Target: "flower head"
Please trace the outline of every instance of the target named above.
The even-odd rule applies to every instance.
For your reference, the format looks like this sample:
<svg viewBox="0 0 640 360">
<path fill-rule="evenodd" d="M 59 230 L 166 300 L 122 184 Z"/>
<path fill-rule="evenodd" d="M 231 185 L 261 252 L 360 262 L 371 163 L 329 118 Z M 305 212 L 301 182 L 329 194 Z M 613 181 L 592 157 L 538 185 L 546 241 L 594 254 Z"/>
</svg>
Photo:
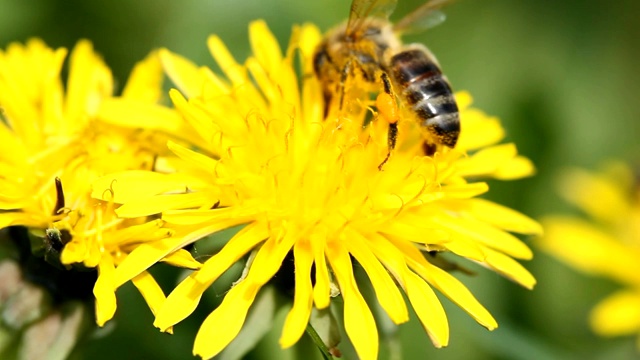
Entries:
<svg viewBox="0 0 640 360">
<path fill-rule="evenodd" d="M 455 151 L 443 149 L 430 158 L 421 154 L 421 130 L 407 112 L 402 117 L 398 146 L 382 171 L 378 168 L 387 153 L 386 123 L 376 120 L 368 102 L 348 96 L 346 109 L 330 108 L 325 119 L 322 89 L 312 70 L 313 51 L 322 37 L 315 26 L 296 27 L 285 55 L 264 23 L 258 20 L 249 27 L 253 54 L 243 65 L 236 62 L 218 37 L 212 36 L 208 44 L 226 79 L 165 50 L 161 52 L 162 64 L 179 89 L 170 92 L 175 107 L 208 145 L 204 149 L 168 143 L 178 159 L 167 159 L 169 173 L 127 172 L 105 177 L 94 184 L 94 196 L 100 198 L 104 189 L 115 180 L 113 201 L 124 204 L 116 212 L 121 216 L 142 216 L 160 212 L 168 227 L 193 227 L 197 230 L 173 243 L 168 249 L 175 249 L 211 233 L 237 225 L 245 225 L 222 249 L 175 288 L 156 316 L 155 325 L 164 330 L 184 319 L 195 309 L 203 292 L 233 264 L 253 252 L 247 273 L 229 290 L 220 306 L 211 313 L 203 323 L 195 340 L 194 353 L 208 359 L 218 353 L 238 334 L 260 289 L 276 274 L 288 253 L 293 255 L 295 284 L 293 305 L 285 321 L 280 343 L 284 348 L 294 345 L 305 331 L 313 308 L 323 309 L 331 305 L 331 284 L 336 284 L 344 301 L 344 325 L 361 359 L 374 359 L 378 354 L 378 336 L 374 319 L 354 277 L 354 261 L 360 264 L 369 277 L 381 306 L 396 325 L 409 320 L 404 292 L 436 347 L 448 345 L 449 333 L 446 314 L 433 289 L 440 291 L 490 330 L 497 326 L 495 320 L 460 281 L 425 258 L 425 252 L 447 252 L 475 261 L 531 289 L 536 280 L 513 258 L 528 259 L 533 255 L 527 246 L 508 232 L 540 233 L 540 225 L 519 213 L 486 200 L 475 197 L 488 191 L 487 183 L 468 180 L 480 176 L 508 179 L 529 175 L 534 170 L 527 159 L 517 155 L 514 144 L 494 145 L 504 136 L 498 120 L 469 107 L 471 100 L 466 93 L 457 94 L 462 110 L 463 131 Z M 148 246 L 140 246 L 116 271 L 116 277 L 127 278 L 136 274 L 164 254 Z M 154 182 L 163 184 L 150 189 L 147 184 Z M 300 59 L 301 76 L 295 72 Z"/>
<path fill-rule="evenodd" d="M 111 277 L 115 268 L 137 244 L 169 237 L 173 231 L 161 228 L 162 220 L 122 219 L 116 216 L 113 201 L 91 198 L 91 181 L 116 170 L 152 169 L 155 157 L 163 152 L 166 136 L 136 128 L 138 119 L 144 120 L 140 113 L 153 111 L 158 123 L 168 123 L 179 118 L 169 110 L 156 104 L 160 97 L 162 74 L 157 54 L 153 54 L 137 65 L 120 98 L 113 98 L 113 80 L 109 70 L 87 41 L 80 41 L 70 55 L 69 76 L 65 89 L 60 74 L 67 51 L 63 49 L 51 50 L 42 41 L 35 39 L 25 44 L 11 44 L 5 52 L 0 52 L 0 103 L 3 121 L 0 125 L 0 207 L 0 228 L 18 225 L 27 227 L 40 242 L 33 250 L 41 250 L 46 261 L 68 270 L 74 267 L 97 270 L 99 274 L 93 290 L 96 300 L 96 320 L 100 326 L 112 317 L 116 309 L 115 288 Z M 164 294 L 148 273 L 142 273 L 134 280 L 152 308 L 164 300 Z"/>
<path fill-rule="evenodd" d="M 544 219 L 545 235 L 537 242 L 542 248 L 574 268 L 590 274 L 609 278 L 623 285 L 624 289 L 618 291 L 608 297 L 595 306 L 591 313 L 590 322 L 592 329 L 598 334 L 604 336 L 615 336 L 633 334 L 640 334 L 640 191 L 636 177 L 628 166 L 619 162 L 610 162 L 601 172 L 593 173 L 578 169 L 567 171 L 562 178 L 560 194 L 587 215 L 587 220 L 574 216 L 550 216 Z"/>
</svg>

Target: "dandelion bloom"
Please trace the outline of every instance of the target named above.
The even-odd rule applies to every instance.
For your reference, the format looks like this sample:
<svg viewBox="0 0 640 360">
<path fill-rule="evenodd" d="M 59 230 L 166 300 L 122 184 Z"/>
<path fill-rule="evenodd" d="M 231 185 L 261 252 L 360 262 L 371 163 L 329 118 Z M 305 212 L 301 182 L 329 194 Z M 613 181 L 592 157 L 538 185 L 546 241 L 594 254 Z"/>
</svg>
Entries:
<svg viewBox="0 0 640 360">
<path fill-rule="evenodd" d="M 155 241 L 171 235 L 173 231 L 161 228 L 162 220 L 124 219 L 116 217 L 113 202 L 96 200 L 91 197 L 91 181 L 114 171 L 152 168 L 155 157 L 165 151 L 166 135 L 136 128 L 136 122 L 144 123 L 145 117 L 152 116 L 167 129 L 180 122 L 179 115 L 157 103 L 161 96 L 162 72 L 157 54 L 153 54 L 136 66 L 120 98 L 113 97 L 113 80 L 109 69 L 95 52 L 88 41 L 80 41 L 71 52 L 66 87 L 60 75 L 67 53 L 66 49 L 50 49 L 41 40 L 32 39 L 26 45 L 15 43 L 0 53 L 0 104 L 3 120 L 0 126 L 0 200 L 0 227 L 21 226 L 28 228 L 32 238 L 33 250 L 64 271 L 76 269 L 98 271 L 93 292 L 95 296 L 96 320 L 100 326 L 112 318 L 116 309 L 115 287 L 113 283 L 114 268 L 140 243 Z M 166 298 L 150 274 L 142 272 L 133 280 L 153 310 Z M 195 268 L 197 264 L 185 250 L 168 258 Z"/>
<path fill-rule="evenodd" d="M 116 180 L 114 201 L 124 203 L 116 212 L 121 216 L 139 216 L 161 212 L 168 226 L 197 226 L 199 230 L 178 240 L 167 239 L 165 252 L 176 249 L 207 234 L 239 225 L 245 226 L 214 255 L 173 290 L 156 316 L 155 325 L 164 331 L 193 313 L 204 291 L 232 265 L 251 253 L 246 273 L 226 294 L 221 304 L 204 321 L 195 339 L 194 353 L 206 359 L 215 356 L 237 336 L 260 289 L 276 274 L 288 254 L 292 254 L 295 280 L 294 299 L 279 340 L 283 349 L 294 345 L 304 333 L 313 309 L 325 309 L 330 305 L 332 284 L 337 286 L 344 302 L 344 327 L 361 359 L 375 359 L 378 353 L 378 335 L 374 318 L 354 278 L 353 260 L 360 264 L 370 279 L 380 305 L 397 325 L 410 319 L 403 291 L 436 347 L 447 346 L 450 337 L 446 314 L 433 289 L 440 291 L 489 330 L 497 327 L 496 321 L 460 281 L 425 258 L 424 252 L 448 252 L 481 264 L 531 289 L 536 281 L 515 259 L 531 259 L 531 250 L 510 232 L 532 234 L 541 232 L 537 222 L 500 205 L 476 197 L 488 191 L 487 183 L 467 180 L 483 176 L 510 180 L 532 174 L 533 168 L 529 160 L 518 155 L 514 144 L 494 145 L 504 137 L 498 120 L 469 107 L 471 100 L 466 93 L 457 94 L 462 113 L 463 130 L 455 151 L 444 149 L 431 157 L 421 155 L 422 134 L 414 119 L 404 112 L 397 147 L 382 171 L 378 169 L 387 152 L 387 124 L 383 121 L 364 121 L 372 112 L 368 104 L 347 95 L 345 110 L 330 106 L 326 119 L 321 86 L 313 75 L 312 56 L 321 36 L 316 26 L 295 27 L 288 48 L 284 54 L 264 22 L 258 21 L 250 25 L 250 38 L 253 54 L 244 64 L 237 63 L 217 36 L 208 39 L 209 50 L 226 76 L 221 78 L 206 67 L 199 68 L 183 58 L 164 49 L 160 55 L 167 73 L 179 89 L 169 92 L 175 107 L 209 146 L 189 148 L 169 141 L 169 147 L 179 159 L 168 160 L 173 171 L 165 173 L 125 172 L 96 181 L 93 195 L 100 198 L 105 188 Z M 116 271 L 116 278 L 130 278 L 165 254 L 154 246 L 140 246 Z M 147 189 L 152 181 L 161 181 L 164 189 Z"/>
<path fill-rule="evenodd" d="M 597 334 L 604 336 L 614 336 L 634 334 L 640 334 L 640 190 L 637 177 L 627 165 L 619 162 L 610 162 L 600 172 L 594 173 L 579 169 L 572 169 L 566 172 L 562 178 L 560 194 L 587 215 L 588 219 L 572 216 L 555 215 L 544 218 L 545 236 L 537 243 L 545 250 L 576 269 L 590 274 L 610 278 L 625 287 L 600 302 L 592 311 L 590 317 L 590 325 Z"/>
</svg>

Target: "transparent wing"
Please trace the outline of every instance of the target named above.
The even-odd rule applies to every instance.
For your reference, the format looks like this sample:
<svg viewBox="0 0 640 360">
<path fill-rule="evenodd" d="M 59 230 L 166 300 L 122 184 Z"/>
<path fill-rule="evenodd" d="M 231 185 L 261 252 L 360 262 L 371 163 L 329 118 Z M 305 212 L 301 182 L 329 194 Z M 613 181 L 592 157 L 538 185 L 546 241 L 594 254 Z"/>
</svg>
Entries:
<svg viewBox="0 0 640 360">
<path fill-rule="evenodd" d="M 358 32 L 361 28 L 367 18 L 372 17 L 377 17 L 387 19 L 394 10 L 397 4 L 397 0 L 353 0 L 351 6 L 350 13 L 346 29 L 346 34 L 350 36 Z"/>
<path fill-rule="evenodd" d="M 420 18 L 410 23 L 402 24 L 404 26 L 398 26 L 397 24 L 393 27 L 394 32 L 405 34 L 414 33 L 419 33 L 432 28 L 441 24 L 446 20 L 446 16 L 443 11 L 438 10 L 434 10 L 426 16 Z"/>
<path fill-rule="evenodd" d="M 445 14 L 439 9 L 453 2 L 456 0 L 432 0 L 427 2 L 406 16 L 394 25 L 394 32 L 411 33 L 420 32 L 438 25 L 443 22 L 446 18 Z"/>
</svg>

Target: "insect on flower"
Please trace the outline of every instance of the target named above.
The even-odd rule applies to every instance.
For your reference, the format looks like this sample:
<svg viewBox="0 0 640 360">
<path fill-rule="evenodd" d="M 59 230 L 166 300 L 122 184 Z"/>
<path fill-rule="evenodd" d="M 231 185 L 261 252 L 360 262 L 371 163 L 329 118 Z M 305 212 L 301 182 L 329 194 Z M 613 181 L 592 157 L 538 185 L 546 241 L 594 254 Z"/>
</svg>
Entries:
<svg viewBox="0 0 640 360">
<path fill-rule="evenodd" d="M 423 148 L 426 155 L 433 155 L 440 144 L 452 149 L 456 144 L 460 131 L 460 120 L 458 108 L 451 88 L 434 55 L 422 44 L 402 44 L 398 35 L 403 32 L 425 29 L 434 26 L 444 20 L 444 15 L 438 10 L 450 0 L 430 0 L 395 24 L 390 23 L 387 19 L 397 5 L 397 0 L 353 0 L 348 21 L 330 31 L 317 49 L 314 58 L 314 69 L 323 86 L 326 110 L 335 94 L 339 94 L 339 108 L 343 108 L 346 88 L 353 85 L 351 79 L 360 74 L 368 91 L 378 93 L 376 104 L 379 116 L 389 122 L 388 139 L 388 153 L 380 165 L 381 170 L 397 143 L 399 111 L 396 99 L 409 108 L 421 126 L 427 130 L 424 139 Z"/>
<path fill-rule="evenodd" d="M 457 98 L 466 126 L 453 152 L 434 137 L 433 144 L 443 148 L 431 158 L 415 155 L 427 136 L 404 130 L 406 125 L 417 128 L 415 121 L 406 121 L 405 106 L 398 106 L 394 89 L 400 89 L 392 67 L 381 68 L 378 62 L 358 60 L 358 56 L 370 54 L 337 42 L 343 63 L 328 63 L 334 51 L 315 25 L 294 26 L 288 48 L 284 51 L 264 21 L 254 21 L 249 27 L 252 54 L 243 64 L 235 60 L 224 42 L 214 34 L 207 43 L 223 74 L 204 69 L 165 49 L 159 54 L 166 72 L 179 88 L 170 93 L 177 112 L 194 127 L 193 147 L 169 141 L 168 146 L 180 160 L 175 163 L 175 172 L 124 171 L 102 177 L 94 183 L 92 195 L 101 201 L 119 203 L 116 214 L 123 219 L 160 214 L 165 227 L 182 235 L 163 240 L 162 247 L 144 243 L 124 259 L 113 272 L 118 285 L 136 277 L 170 252 L 227 229 L 242 227 L 195 271 L 180 282 L 156 311 L 154 325 L 165 332 L 192 314 L 208 290 L 233 266 L 244 263 L 245 271 L 224 295 L 222 302 L 203 320 L 194 342 L 193 353 L 207 360 L 241 343 L 269 286 L 285 283 L 287 295 L 293 290 L 293 300 L 283 324 L 279 344 L 284 349 L 295 346 L 313 324 L 317 312 L 330 312 L 332 305 L 342 308 L 340 322 L 359 359 L 378 359 L 380 340 L 375 316 L 360 289 L 356 273 L 363 270 L 383 311 L 396 326 L 410 321 L 410 305 L 436 348 L 449 345 L 449 327 L 446 312 L 435 291 L 452 300 L 486 329 L 495 329 L 498 323 L 463 284 L 447 271 L 452 265 L 427 258 L 421 251 L 434 251 L 481 264 L 531 289 L 536 279 L 515 259 L 531 259 L 531 250 L 510 232 L 540 234 L 540 225 L 516 211 L 476 197 L 488 191 L 488 184 L 472 180 L 478 176 L 514 179 L 532 174 L 534 165 L 518 154 L 514 144 L 499 144 L 504 129 L 482 112 L 469 108 L 472 99 L 463 93 Z M 399 134 L 395 151 L 382 172 L 377 169 L 388 150 L 386 118 L 367 123 L 366 93 L 378 95 L 391 106 L 382 109 L 384 117 L 398 110 Z M 352 20 L 374 23 L 383 3 L 354 3 Z M 317 341 L 320 348 L 337 346 L 337 340 L 328 336 Z M 115 180 L 119 187 L 113 200 L 104 196 Z M 364 65 L 371 65 L 372 81 L 362 81 Z M 313 77 L 313 65 L 324 70 Z M 434 79 L 444 84 L 441 76 Z"/>
</svg>

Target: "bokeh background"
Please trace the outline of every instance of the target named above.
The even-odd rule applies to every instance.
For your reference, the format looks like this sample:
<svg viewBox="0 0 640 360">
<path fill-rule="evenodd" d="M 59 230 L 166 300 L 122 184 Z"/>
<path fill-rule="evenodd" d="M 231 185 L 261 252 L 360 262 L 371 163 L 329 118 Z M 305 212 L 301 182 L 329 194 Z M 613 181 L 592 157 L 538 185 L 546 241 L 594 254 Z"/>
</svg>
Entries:
<svg viewBox="0 0 640 360">
<path fill-rule="evenodd" d="M 638 165 L 640 124 L 640 0 L 459 0 L 445 10 L 449 18 L 444 24 L 425 33 L 404 38 L 408 42 L 424 42 L 434 51 L 455 89 L 468 89 L 475 98 L 475 105 L 501 118 L 507 131 L 507 140 L 516 142 L 520 152 L 534 160 L 539 172 L 534 178 L 510 182 L 491 181 L 490 198 L 537 218 L 547 214 L 574 211 L 559 199 L 554 183 L 563 168 L 575 165 L 593 169 L 609 158 L 620 158 Z M 253 19 L 264 18 L 284 45 L 293 24 L 312 21 L 325 31 L 348 15 L 349 0 L 192 0 L 188 1 L 142 0 L 85 1 L 81 0 L 0 0 L 0 46 L 41 36 L 51 47 L 72 47 L 79 38 L 90 38 L 122 85 L 133 65 L 155 47 L 166 47 L 204 65 L 214 66 L 204 42 L 209 34 L 218 33 L 240 60 L 248 56 L 247 25 Z M 588 310 L 619 285 L 576 273 L 537 250 L 534 260 L 525 264 L 539 280 L 535 290 L 528 291 L 488 271 L 477 269 L 477 277 L 459 276 L 498 320 L 500 327 L 492 333 L 485 330 L 447 300 L 443 299 L 450 318 L 451 340 L 449 348 L 434 350 L 416 319 L 398 329 L 405 359 L 639 359 L 633 338 L 599 339 L 587 327 Z M 83 359 L 191 359 L 192 341 L 198 325 L 216 300 L 207 300 L 194 316 L 176 327 L 175 335 L 160 334 L 152 326 L 152 316 L 137 292 L 129 284 L 119 291 L 119 305 L 115 329 L 104 332 L 77 356 Z M 281 329 L 279 325 L 246 357 L 251 359 L 304 358 L 317 357 L 312 348 L 281 353 L 276 343 Z M 401 0 L 393 18 L 398 19 L 418 6 L 422 0 Z M 174 272 L 159 267 L 156 271 L 168 288 L 176 281 Z"/>
</svg>

